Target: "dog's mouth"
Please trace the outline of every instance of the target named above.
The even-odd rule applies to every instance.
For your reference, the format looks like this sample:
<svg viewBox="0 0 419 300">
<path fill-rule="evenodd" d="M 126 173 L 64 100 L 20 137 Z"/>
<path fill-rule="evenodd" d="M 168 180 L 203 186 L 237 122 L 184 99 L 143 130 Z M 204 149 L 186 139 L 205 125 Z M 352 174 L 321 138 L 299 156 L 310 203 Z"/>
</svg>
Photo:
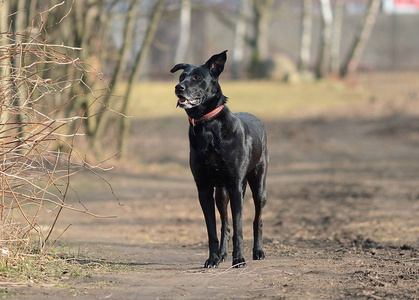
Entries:
<svg viewBox="0 0 419 300">
<path fill-rule="evenodd" d="M 199 99 L 193 99 L 179 98 L 177 102 L 177 106 L 176 107 L 186 108 L 190 108 L 196 106 L 200 103 Z"/>
</svg>

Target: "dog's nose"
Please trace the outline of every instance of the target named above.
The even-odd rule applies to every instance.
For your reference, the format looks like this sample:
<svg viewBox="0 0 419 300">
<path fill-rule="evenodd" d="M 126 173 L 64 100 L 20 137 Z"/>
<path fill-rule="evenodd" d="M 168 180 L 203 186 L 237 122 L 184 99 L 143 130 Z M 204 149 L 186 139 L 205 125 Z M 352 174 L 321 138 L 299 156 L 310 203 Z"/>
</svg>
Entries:
<svg viewBox="0 0 419 300">
<path fill-rule="evenodd" d="M 185 86 L 182 84 L 180 83 L 175 86 L 175 91 L 180 92 L 184 91 L 185 90 Z"/>
</svg>

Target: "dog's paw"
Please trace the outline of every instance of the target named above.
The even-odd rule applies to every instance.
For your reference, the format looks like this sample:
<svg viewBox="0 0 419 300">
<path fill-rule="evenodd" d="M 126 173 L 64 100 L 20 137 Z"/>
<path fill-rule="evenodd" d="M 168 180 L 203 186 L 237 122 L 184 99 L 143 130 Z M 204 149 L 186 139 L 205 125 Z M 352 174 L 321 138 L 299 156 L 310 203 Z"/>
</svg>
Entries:
<svg viewBox="0 0 419 300">
<path fill-rule="evenodd" d="M 247 266 L 247 265 L 244 258 L 235 258 L 237 259 L 233 259 L 232 267 L 233 266 L 235 268 L 243 268 Z"/>
<path fill-rule="evenodd" d="M 218 255 L 211 255 L 209 259 L 205 261 L 204 268 L 217 268 L 220 262 L 220 259 Z"/>
<path fill-rule="evenodd" d="M 205 263 L 204 266 L 204 268 L 218 268 L 219 263 L 208 259 Z"/>
<path fill-rule="evenodd" d="M 220 253 L 219 255 L 220 261 L 225 262 L 227 257 L 227 252 L 223 252 L 225 253 Z"/>
<path fill-rule="evenodd" d="M 263 250 L 253 250 L 253 260 L 261 260 L 265 259 L 265 254 Z"/>
</svg>

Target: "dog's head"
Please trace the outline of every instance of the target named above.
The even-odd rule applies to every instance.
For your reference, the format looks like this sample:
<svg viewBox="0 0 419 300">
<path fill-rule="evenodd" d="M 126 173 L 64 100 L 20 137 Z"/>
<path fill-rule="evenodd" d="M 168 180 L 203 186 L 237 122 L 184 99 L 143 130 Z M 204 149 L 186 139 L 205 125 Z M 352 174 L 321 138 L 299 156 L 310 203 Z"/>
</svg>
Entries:
<svg viewBox="0 0 419 300">
<path fill-rule="evenodd" d="M 218 54 L 212 56 L 204 65 L 198 66 L 182 63 L 176 65 L 169 71 L 173 73 L 179 70 L 183 70 L 179 78 L 179 82 L 175 87 L 175 95 L 179 98 L 177 104 L 179 107 L 187 109 L 192 108 L 204 103 L 208 100 L 214 98 L 220 90 L 218 82 L 219 75 L 222 73 L 227 57 L 226 52 L 228 51 L 226 50 Z"/>
</svg>

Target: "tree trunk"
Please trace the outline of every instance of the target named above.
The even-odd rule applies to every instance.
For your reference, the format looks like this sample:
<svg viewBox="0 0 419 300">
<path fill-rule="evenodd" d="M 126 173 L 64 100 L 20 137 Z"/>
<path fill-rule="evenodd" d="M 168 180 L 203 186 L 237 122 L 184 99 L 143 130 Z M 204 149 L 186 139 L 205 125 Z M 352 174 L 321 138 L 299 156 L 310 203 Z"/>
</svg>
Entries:
<svg viewBox="0 0 419 300">
<path fill-rule="evenodd" d="M 235 27 L 235 33 L 233 49 L 232 60 L 232 78 L 236 80 L 240 78 L 240 67 L 243 63 L 245 43 L 246 23 L 246 15 L 248 4 L 249 6 L 248 0 L 240 0 L 239 4 L 238 11 L 237 21 Z"/>
<path fill-rule="evenodd" d="M 174 60 L 174 64 L 184 62 L 189 43 L 190 36 L 191 30 L 191 0 L 181 0 L 180 21 L 179 35 L 179 39 Z"/>
<path fill-rule="evenodd" d="M 22 68 L 24 65 L 24 58 L 22 51 L 19 51 L 19 49 L 23 49 L 22 43 L 25 32 L 27 25 L 27 20 L 25 12 L 25 1 L 19 1 L 17 4 L 17 14 L 15 15 L 14 28 L 14 32 L 18 34 L 16 34 L 16 47 L 18 52 L 20 52 L 20 55 L 15 55 L 12 61 L 12 67 L 16 76 L 17 80 L 13 84 L 14 95 L 12 97 L 13 105 L 16 106 L 19 113 L 16 114 L 16 119 L 18 123 L 23 123 L 23 117 L 21 113 L 24 104 L 26 99 L 26 88 L 25 83 L 21 81 L 22 75 L 21 77 Z M 20 133 L 19 136 L 23 136 L 23 133 Z M 23 130 L 23 125 L 20 129 Z"/>
<path fill-rule="evenodd" d="M 91 31 L 95 29 L 86 26 L 87 23 L 91 21 L 86 17 L 89 13 L 89 6 L 88 4 L 89 0 L 80 0 L 72 2 L 66 2 L 66 9 L 71 10 L 71 14 L 70 15 L 73 26 L 65 28 L 65 30 L 70 30 L 63 35 L 70 41 L 74 40 L 69 43 L 76 47 L 83 48 L 83 50 L 80 54 L 83 61 L 89 61 L 91 51 L 94 51 L 86 44 L 91 35 Z M 66 110 L 67 115 L 77 115 L 81 114 L 85 117 L 87 117 L 91 114 L 90 109 L 90 104 L 86 97 L 78 97 L 70 103 Z M 82 79 L 86 84 L 77 85 L 72 87 L 68 92 L 74 95 L 77 94 L 86 94 L 89 92 L 87 86 L 91 86 L 88 76 Z M 86 118 L 83 122 L 86 135 L 90 139 L 93 133 L 92 128 L 94 126 L 91 118 Z M 73 76 L 77 76 L 77 73 L 69 72 L 68 77 L 72 80 L 78 80 Z M 74 123 L 73 127 L 68 128 L 72 132 L 78 124 Z M 71 96 L 68 93 L 65 97 Z"/>
<path fill-rule="evenodd" d="M 143 62 L 151 45 L 152 41 L 161 17 L 163 8 L 164 6 L 165 0 L 159 0 L 155 5 L 153 9 L 148 27 L 143 41 L 140 49 L 136 57 L 134 69 L 130 76 L 121 113 L 126 116 L 128 111 L 131 95 L 132 89 L 135 82 L 138 77 Z M 121 120 L 121 124 L 120 129 L 121 131 L 119 143 L 119 149 L 121 152 L 120 159 L 125 155 L 126 145 L 129 136 L 130 130 L 130 119 L 124 116 Z"/>
<path fill-rule="evenodd" d="M 320 46 L 319 56 L 317 64 L 316 72 L 316 76 L 319 78 L 325 77 L 328 73 L 329 69 L 330 55 L 331 37 L 333 18 L 330 0 L 320 0 L 320 4 L 322 19 L 322 36 Z"/>
<path fill-rule="evenodd" d="M 345 4 L 344 0 L 336 0 L 334 12 L 334 18 L 332 34 L 331 51 L 331 63 L 330 67 L 333 75 L 338 75 L 340 66 L 340 51 L 341 33 L 343 17 L 344 10 Z"/>
<path fill-rule="evenodd" d="M 10 99 L 12 94 L 8 91 L 9 87 L 8 77 L 10 79 L 10 72 L 11 72 L 9 59 L 2 59 L 0 62 L 0 88 L 2 91 L 2 100 L 0 108 L 0 123 L 5 124 L 8 120 L 9 114 L 7 109 L 11 102 Z M 10 9 L 9 4 L 9 0 L 0 0 L 0 32 L 8 32 L 9 26 L 9 13 Z M 0 46 L 7 46 L 8 42 L 6 38 L 0 37 Z M 6 55 L 6 53 L 3 54 Z"/>
<path fill-rule="evenodd" d="M 312 0 L 303 0 L 302 21 L 300 42 L 299 64 L 298 68 L 300 72 L 308 71 L 310 62 L 311 45 L 312 23 Z"/>
<path fill-rule="evenodd" d="M 126 65 L 127 57 L 133 43 L 132 39 L 138 12 L 141 1 L 139 0 L 132 0 L 128 8 L 128 12 L 126 21 L 124 26 L 123 35 L 123 43 L 119 51 L 119 54 L 116 71 L 114 72 L 109 85 L 111 89 L 104 99 L 103 102 L 104 107 L 108 107 L 111 98 L 114 93 L 116 86 L 121 79 Z M 97 125 L 96 130 L 94 136 L 94 142 L 95 148 L 100 149 L 100 142 L 102 138 L 106 128 L 107 117 L 104 110 L 102 112 L 98 114 L 97 121 Z"/>
<path fill-rule="evenodd" d="M 355 73 L 362 55 L 364 49 L 369 38 L 371 32 L 376 20 L 376 17 L 378 13 L 381 1 L 379 0 L 370 0 L 369 7 L 367 13 L 365 17 L 362 25 L 358 31 L 353 42 L 348 54 L 341 68 L 341 76 L 345 77 L 351 74 Z"/>
<path fill-rule="evenodd" d="M 98 30 L 100 30 L 99 21 L 99 17 L 103 10 L 102 9 L 105 0 L 78 0 L 73 2 L 69 1 L 66 2 L 67 7 L 67 11 L 72 18 L 73 26 L 69 28 L 68 39 L 74 39 L 74 43 L 69 43 L 84 50 L 80 53 L 82 61 L 89 62 L 91 66 L 97 65 L 98 54 L 101 50 L 95 49 L 95 45 L 97 45 L 101 38 Z M 83 124 L 87 138 L 91 141 L 94 137 L 97 126 L 96 119 L 92 117 L 97 114 L 92 105 L 94 101 L 90 96 L 85 97 L 79 97 L 71 103 L 72 105 L 68 107 L 67 115 L 77 115 L 81 114 L 85 117 Z M 72 87 L 71 94 L 84 94 L 86 95 L 90 93 L 90 86 L 93 86 L 93 81 L 97 78 L 92 78 L 88 73 L 83 78 L 83 84 Z M 70 73 L 69 76 L 80 76 L 76 73 Z M 74 80 L 79 80 L 79 78 L 70 78 Z"/>
<path fill-rule="evenodd" d="M 255 22 L 257 35 L 256 36 L 256 45 L 258 56 L 261 61 L 266 61 L 269 57 L 269 52 L 268 47 L 269 45 L 268 34 L 270 14 L 270 8 L 265 6 L 266 7 L 260 7 L 257 11 L 257 17 L 256 15 L 257 22 Z M 272 2 L 271 0 L 267 2 Z"/>
<path fill-rule="evenodd" d="M 249 75 L 254 78 L 263 78 L 268 76 L 269 70 L 269 65 L 268 61 L 269 57 L 269 25 L 270 17 L 272 9 L 274 2 L 273 0 L 253 0 L 254 21 L 253 25 L 254 27 L 254 38 L 252 44 L 251 42 L 253 52 L 251 60 L 250 73 Z"/>
</svg>

